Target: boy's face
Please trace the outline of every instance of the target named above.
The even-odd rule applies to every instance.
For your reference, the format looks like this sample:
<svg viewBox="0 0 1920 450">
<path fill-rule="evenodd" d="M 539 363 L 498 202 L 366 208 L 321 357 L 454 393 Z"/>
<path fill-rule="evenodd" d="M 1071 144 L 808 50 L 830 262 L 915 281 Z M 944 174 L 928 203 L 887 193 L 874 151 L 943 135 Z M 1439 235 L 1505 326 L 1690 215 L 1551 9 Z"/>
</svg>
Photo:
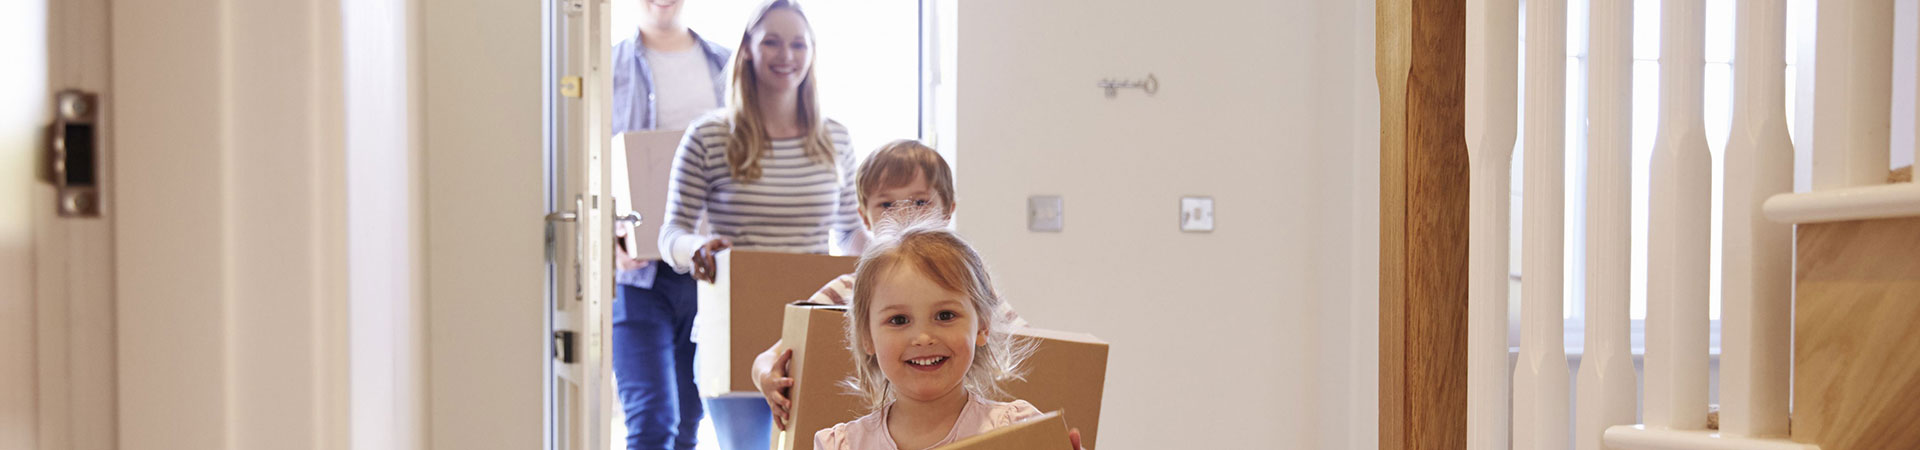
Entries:
<svg viewBox="0 0 1920 450">
<path fill-rule="evenodd" d="M 864 224 L 870 231 L 876 221 L 889 216 L 903 216 L 930 211 L 938 211 L 944 219 L 950 219 L 954 206 L 943 203 L 938 195 L 932 189 L 926 175 L 916 170 L 911 183 L 901 185 L 883 186 L 866 199 L 866 204 L 861 205 L 859 212 Z"/>
</svg>

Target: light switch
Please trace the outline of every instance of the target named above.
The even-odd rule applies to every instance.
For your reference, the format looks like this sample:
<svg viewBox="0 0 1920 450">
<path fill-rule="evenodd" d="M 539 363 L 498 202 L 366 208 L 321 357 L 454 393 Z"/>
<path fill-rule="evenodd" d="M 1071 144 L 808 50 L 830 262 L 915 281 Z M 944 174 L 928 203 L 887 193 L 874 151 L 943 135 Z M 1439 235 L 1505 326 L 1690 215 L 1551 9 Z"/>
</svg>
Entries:
<svg viewBox="0 0 1920 450">
<path fill-rule="evenodd" d="M 1185 232 L 1211 232 L 1214 227 L 1213 199 L 1209 197 L 1182 197 L 1180 203 L 1180 229 Z"/>
<path fill-rule="evenodd" d="M 1064 227 L 1064 202 L 1062 197 L 1058 195 L 1037 195 L 1029 197 L 1028 208 L 1028 223 L 1030 231 L 1041 232 L 1062 232 Z"/>
</svg>

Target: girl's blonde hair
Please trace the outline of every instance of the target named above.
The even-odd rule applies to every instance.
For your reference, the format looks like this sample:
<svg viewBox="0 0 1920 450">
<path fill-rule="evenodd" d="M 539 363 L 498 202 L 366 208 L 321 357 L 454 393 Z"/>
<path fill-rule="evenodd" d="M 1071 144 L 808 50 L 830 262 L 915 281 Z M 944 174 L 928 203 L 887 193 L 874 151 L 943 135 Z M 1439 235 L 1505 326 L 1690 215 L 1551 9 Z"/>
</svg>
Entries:
<svg viewBox="0 0 1920 450">
<path fill-rule="evenodd" d="M 758 108 L 757 76 L 751 62 L 753 30 L 760 28 L 767 16 L 773 11 L 783 9 L 796 13 L 806 25 L 809 37 L 813 34 L 810 23 L 796 0 L 771 0 L 760 6 L 744 31 L 734 56 L 731 95 L 729 99 L 731 130 L 726 142 L 725 156 L 732 177 L 741 181 L 758 180 L 762 174 L 761 160 L 772 144 Z M 817 80 L 813 64 L 810 60 L 807 72 L 798 88 L 798 118 L 806 128 L 802 144 L 807 156 L 812 160 L 833 164 L 834 149 L 826 120 L 821 113 L 816 92 Z M 817 56 L 817 50 L 809 51 Z"/>
<path fill-rule="evenodd" d="M 887 218 L 875 225 L 877 240 L 870 244 L 856 267 L 853 298 L 847 323 L 848 340 L 854 360 L 854 373 L 844 384 L 866 400 L 871 411 L 878 411 L 894 398 L 877 356 L 869 353 L 870 319 L 875 288 L 886 275 L 904 266 L 912 268 L 946 291 L 964 294 L 972 305 L 981 327 L 987 331 L 987 340 L 981 343 L 963 377 L 963 386 L 972 394 L 996 400 L 1004 399 L 1001 381 L 1023 378 L 1024 372 L 1020 365 L 1034 350 L 1034 342 L 1010 335 L 1010 318 L 1001 312 L 1003 301 L 994 288 L 984 262 L 975 250 L 956 234 L 946 229 L 939 213 L 930 211 L 917 217 L 902 219 Z"/>
</svg>

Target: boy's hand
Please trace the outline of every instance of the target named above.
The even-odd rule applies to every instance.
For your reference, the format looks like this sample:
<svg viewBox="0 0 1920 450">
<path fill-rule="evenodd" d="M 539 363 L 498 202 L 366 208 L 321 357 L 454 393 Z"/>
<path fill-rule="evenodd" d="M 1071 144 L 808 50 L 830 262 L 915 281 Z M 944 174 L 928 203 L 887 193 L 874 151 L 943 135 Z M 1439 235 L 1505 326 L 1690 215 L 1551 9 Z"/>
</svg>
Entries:
<svg viewBox="0 0 1920 450">
<path fill-rule="evenodd" d="M 781 351 L 769 371 L 763 374 L 756 384 L 761 390 L 772 413 L 776 425 L 781 430 L 787 430 L 791 407 L 791 401 L 788 395 L 789 390 L 796 382 L 791 378 L 788 366 L 794 351 L 787 349 Z"/>
<path fill-rule="evenodd" d="M 717 278 L 717 269 L 715 259 L 715 253 L 731 247 L 730 241 L 724 238 L 715 238 L 696 249 L 692 257 L 694 279 L 710 282 L 715 282 Z"/>
</svg>

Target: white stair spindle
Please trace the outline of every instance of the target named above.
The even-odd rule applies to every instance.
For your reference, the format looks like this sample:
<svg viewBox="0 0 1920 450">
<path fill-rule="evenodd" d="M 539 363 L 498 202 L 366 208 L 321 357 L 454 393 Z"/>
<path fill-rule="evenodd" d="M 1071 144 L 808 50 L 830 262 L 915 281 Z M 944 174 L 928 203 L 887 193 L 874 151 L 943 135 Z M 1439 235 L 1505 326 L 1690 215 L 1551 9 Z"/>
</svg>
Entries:
<svg viewBox="0 0 1920 450">
<path fill-rule="evenodd" d="M 1630 217 L 1632 162 L 1631 135 L 1631 67 L 1633 0 L 1593 0 L 1590 16 L 1588 110 L 1587 265 L 1585 346 L 1578 374 L 1575 443 L 1576 450 L 1602 450 L 1602 436 L 1608 426 L 1635 424 L 1637 400 L 1634 363 L 1629 352 L 1630 251 L 1631 247 Z"/>
<path fill-rule="evenodd" d="M 1510 440 L 1510 374 L 1508 370 L 1508 322 L 1510 167 L 1516 136 L 1518 40 L 1518 0 L 1467 0 L 1467 137 L 1472 160 L 1470 190 L 1468 385 L 1467 448 L 1478 450 L 1508 450 Z"/>
<path fill-rule="evenodd" d="M 1884 183 L 1889 169 L 1892 52 L 1893 0 L 1820 0 L 1817 5 L 1815 45 L 1819 64 L 1815 67 L 1814 130 L 1811 142 L 1813 157 L 1812 189 L 1822 190 Z"/>
<path fill-rule="evenodd" d="M 1792 225 L 1767 220 L 1761 207 L 1770 196 L 1792 192 L 1794 151 L 1785 119 L 1785 91 L 1784 68 L 1786 12 L 1785 0 L 1746 0 L 1736 3 L 1735 99 L 1731 134 L 1724 153 L 1723 269 L 1720 411 L 1720 432 L 1729 436 L 1786 437 L 1790 388 L 1792 256 L 1794 248 Z"/>
<path fill-rule="evenodd" d="M 1660 116 L 1651 168 L 1651 203 L 1649 235 L 1646 356 L 1646 425 L 1651 428 L 1694 430 L 1705 428 L 1707 407 L 1708 322 L 1711 161 L 1703 126 L 1704 0 L 1664 0 L 1661 9 Z"/>
<path fill-rule="evenodd" d="M 1566 0 L 1529 0 L 1526 9 L 1527 44 L 1526 51 L 1524 166 L 1522 264 L 1523 286 L 1521 347 L 1514 377 L 1513 446 L 1517 449 L 1564 449 L 1569 442 L 1569 373 L 1564 344 L 1563 302 L 1564 182 L 1565 162 Z"/>
</svg>

